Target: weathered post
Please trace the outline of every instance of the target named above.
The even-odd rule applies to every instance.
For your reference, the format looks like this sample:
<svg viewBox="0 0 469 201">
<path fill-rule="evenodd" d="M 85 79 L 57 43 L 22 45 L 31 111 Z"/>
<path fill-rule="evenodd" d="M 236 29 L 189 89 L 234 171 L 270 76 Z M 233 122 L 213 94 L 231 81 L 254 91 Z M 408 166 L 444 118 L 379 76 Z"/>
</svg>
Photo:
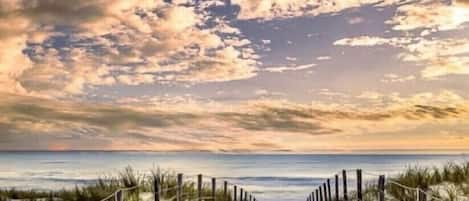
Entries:
<svg viewBox="0 0 469 201">
<path fill-rule="evenodd" d="M 323 187 L 319 186 L 319 192 L 320 196 L 319 194 L 320 201 L 324 201 L 323 197 L 322 188 Z"/>
<path fill-rule="evenodd" d="M 238 186 L 234 185 L 233 194 L 233 200 L 236 201 L 237 201 L 237 187 Z"/>
<path fill-rule="evenodd" d="M 323 191 L 324 195 L 324 201 L 330 201 L 328 199 L 327 192 L 327 188 L 326 183 L 323 183 L 323 189 L 324 193 Z"/>
<path fill-rule="evenodd" d="M 327 183 L 328 195 L 328 200 L 331 201 L 332 201 L 331 190 L 330 179 L 327 179 Z"/>
<path fill-rule="evenodd" d="M 211 193 L 212 193 L 212 197 L 213 201 L 216 201 L 216 178 L 212 178 L 212 183 L 211 181 L 212 186 Z"/>
<path fill-rule="evenodd" d="M 417 187 L 418 191 L 418 200 L 421 201 L 427 201 L 427 193 L 426 195 L 425 190 L 418 188 Z"/>
<path fill-rule="evenodd" d="M 358 201 L 362 201 L 363 200 L 362 193 L 362 171 L 361 169 L 357 169 L 357 196 Z"/>
<path fill-rule="evenodd" d="M 177 188 L 176 197 L 176 201 L 182 201 L 183 187 L 183 174 L 179 173 L 177 176 Z"/>
<path fill-rule="evenodd" d="M 344 201 L 348 201 L 347 185 L 347 179 L 346 170 L 342 170 L 343 184 L 343 195 Z"/>
<path fill-rule="evenodd" d="M 243 196 L 244 196 L 244 192 L 243 188 L 240 188 L 240 201 L 244 201 Z"/>
<path fill-rule="evenodd" d="M 310 197 L 311 195 L 311 200 L 314 201 L 315 201 L 315 197 L 314 192 L 311 192 Z"/>
<path fill-rule="evenodd" d="M 123 201 L 123 192 L 124 191 L 120 190 L 116 192 L 115 197 L 115 201 Z"/>
<path fill-rule="evenodd" d="M 246 190 L 244 196 L 244 201 L 247 201 L 248 197 L 248 192 Z"/>
<path fill-rule="evenodd" d="M 227 194 L 228 182 L 226 181 L 224 181 L 223 192 L 223 200 L 228 201 L 227 196 L 228 198 Z"/>
<path fill-rule="evenodd" d="M 336 173 L 335 178 L 335 201 L 339 201 L 339 177 Z"/>
<path fill-rule="evenodd" d="M 160 201 L 161 192 L 160 185 L 160 178 L 159 176 L 155 176 L 154 179 L 154 201 Z"/>
<path fill-rule="evenodd" d="M 197 199 L 198 201 L 202 201 L 202 190 L 203 178 L 202 174 L 199 174 L 197 177 Z"/>
<path fill-rule="evenodd" d="M 164 174 L 161 174 L 160 177 L 161 177 L 160 184 L 162 190 L 163 188 L 164 183 L 165 185 L 165 179 Z M 165 197 L 164 196 L 166 192 L 167 191 L 165 191 L 161 191 L 161 196 Z"/>
<path fill-rule="evenodd" d="M 384 175 L 380 175 L 379 178 L 378 183 L 378 187 L 379 201 L 384 201 L 385 194 L 384 190 L 385 192 L 385 177 Z"/>
<path fill-rule="evenodd" d="M 252 201 L 252 195 L 250 193 L 249 197 L 249 201 Z"/>
<path fill-rule="evenodd" d="M 316 201 L 320 201 L 319 198 L 319 192 L 317 188 L 315 191 L 315 199 Z"/>
</svg>

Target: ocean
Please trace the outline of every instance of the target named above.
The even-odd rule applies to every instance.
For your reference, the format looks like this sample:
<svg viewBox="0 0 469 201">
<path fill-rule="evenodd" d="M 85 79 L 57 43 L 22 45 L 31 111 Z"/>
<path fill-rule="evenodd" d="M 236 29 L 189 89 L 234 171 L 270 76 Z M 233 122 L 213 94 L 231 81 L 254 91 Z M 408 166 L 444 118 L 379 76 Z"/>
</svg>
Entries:
<svg viewBox="0 0 469 201">
<path fill-rule="evenodd" d="M 236 183 L 255 195 L 258 200 L 279 201 L 303 200 L 314 187 L 343 169 L 351 170 L 359 168 L 366 172 L 365 177 L 374 178 L 373 174 L 384 174 L 391 176 L 413 166 L 430 167 L 441 166 L 449 162 L 459 163 L 468 161 L 467 155 L 377 155 L 351 155 L 329 154 L 320 155 L 262 154 L 229 154 L 181 152 L 175 153 L 147 152 L 0 152 L 0 188 L 35 189 L 43 190 L 69 188 L 94 182 L 99 177 L 116 175 L 126 167 L 131 166 L 139 173 L 148 175 L 152 169 L 158 168 L 183 173 L 186 179 L 194 178 L 198 174 L 219 178 L 218 181 L 226 180 L 232 183 Z"/>
</svg>

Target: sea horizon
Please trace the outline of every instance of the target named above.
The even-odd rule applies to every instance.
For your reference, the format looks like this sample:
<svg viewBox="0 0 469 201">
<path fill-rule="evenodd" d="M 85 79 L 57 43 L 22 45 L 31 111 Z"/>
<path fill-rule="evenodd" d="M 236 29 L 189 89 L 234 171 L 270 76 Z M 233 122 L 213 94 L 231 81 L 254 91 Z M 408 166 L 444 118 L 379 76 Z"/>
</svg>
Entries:
<svg viewBox="0 0 469 201">
<path fill-rule="evenodd" d="M 223 151 L 201 150 L 170 150 L 166 151 L 158 150 L 113 150 L 105 149 L 101 150 L 97 149 L 76 149 L 72 150 L 0 150 L 0 153 L 15 152 L 49 152 L 53 153 L 56 152 L 58 153 L 65 152 L 130 152 L 143 153 L 147 152 L 152 153 L 200 153 L 223 154 L 258 155 L 469 155 L 469 150 L 456 149 L 454 150 L 365 150 L 343 151 L 335 150 L 337 151 L 331 151 L 303 152 L 277 151 Z"/>
<path fill-rule="evenodd" d="M 78 186 L 93 184 L 99 178 L 117 175 L 127 167 L 131 167 L 141 175 L 150 175 L 151 170 L 159 169 L 184 174 L 186 180 L 195 180 L 197 174 L 201 174 L 221 180 L 226 180 L 233 184 L 237 184 L 254 193 L 259 200 L 285 201 L 298 199 L 326 179 L 344 169 L 350 171 L 352 182 L 354 174 L 353 169 L 362 169 L 367 173 L 392 176 L 402 172 L 411 167 L 433 168 L 442 166 L 449 163 L 460 163 L 467 162 L 469 157 L 459 154 L 395 154 L 297 154 L 235 154 L 200 152 L 175 152 L 89 151 L 20 151 L 10 152 L 0 151 L 0 188 L 33 189 L 53 190 L 68 189 Z M 364 179 L 373 182 L 376 178 L 365 174 Z"/>
</svg>

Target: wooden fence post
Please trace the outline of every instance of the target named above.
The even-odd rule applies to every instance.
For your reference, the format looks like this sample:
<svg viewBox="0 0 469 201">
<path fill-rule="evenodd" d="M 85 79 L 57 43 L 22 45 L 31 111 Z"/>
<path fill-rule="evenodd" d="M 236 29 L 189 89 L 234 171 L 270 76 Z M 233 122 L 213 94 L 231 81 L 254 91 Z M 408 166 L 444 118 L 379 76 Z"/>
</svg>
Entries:
<svg viewBox="0 0 469 201">
<path fill-rule="evenodd" d="M 161 174 L 160 178 L 161 176 L 160 185 L 161 189 L 163 189 L 163 185 L 165 184 L 165 179 L 164 174 Z M 164 197 L 164 194 L 165 196 L 166 191 L 161 191 L 161 196 Z"/>
<path fill-rule="evenodd" d="M 379 201 L 384 201 L 385 193 L 385 177 L 384 175 L 380 175 L 379 177 L 378 184 L 378 189 Z"/>
<path fill-rule="evenodd" d="M 197 177 L 197 199 L 198 201 L 202 201 L 202 190 L 203 178 L 202 174 L 199 174 Z"/>
<path fill-rule="evenodd" d="M 316 201 L 320 201 L 319 198 L 319 192 L 317 188 L 315 191 L 315 196 L 316 200 L 315 198 Z"/>
<path fill-rule="evenodd" d="M 324 201 L 330 201 L 328 199 L 327 192 L 327 188 L 326 183 L 323 183 L 323 187 L 324 193 L 323 191 L 324 195 Z"/>
<path fill-rule="evenodd" d="M 236 201 L 237 201 L 237 187 L 238 186 L 234 185 L 233 194 L 233 200 Z"/>
<path fill-rule="evenodd" d="M 244 201 L 243 196 L 244 196 L 244 192 L 243 188 L 240 188 L 240 201 Z"/>
<path fill-rule="evenodd" d="M 161 193 L 160 184 L 160 178 L 159 176 L 155 176 L 154 179 L 154 201 L 160 201 L 160 194 L 161 196 L 160 191 Z"/>
<path fill-rule="evenodd" d="M 314 192 L 311 192 L 310 197 L 311 195 L 311 200 L 314 201 L 316 201 L 315 198 Z"/>
<path fill-rule="evenodd" d="M 226 181 L 224 181 L 223 192 L 223 200 L 228 201 L 227 196 L 228 198 L 227 194 L 228 182 Z"/>
<path fill-rule="evenodd" d="M 123 201 L 123 192 L 124 191 L 120 190 L 116 192 L 115 195 L 115 201 Z"/>
<path fill-rule="evenodd" d="M 216 201 L 216 178 L 212 178 L 212 192 L 211 190 L 213 201 Z"/>
<path fill-rule="evenodd" d="M 252 201 L 252 195 L 250 193 L 249 197 L 249 201 Z"/>
<path fill-rule="evenodd" d="M 179 173 L 177 176 L 177 188 L 176 197 L 176 201 L 182 201 L 183 187 L 183 174 Z"/>
<path fill-rule="evenodd" d="M 362 191 L 362 171 L 361 169 L 357 169 L 356 174 L 357 172 L 357 197 L 358 201 L 362 201 L 363 200 Z"/>
<path fill-rule="evenodd" d="M 327 179 L 327 183 L 328 195 L 328 200 L 331 201 L 332 201 L 331 190 L 330 179 Z"/>
<path fill-rule="evenodd" d="M 348 201 L 347 183 L 347 179 L 346 170 L 342 170 L 343 184 L 343 195 L 344 201 Z"/>
<path fill-rule="evenodd" d="M 322 188 L 323 187 L 319 186 L 319 192 L 320 196 L 319 194 L 320 201 L 324 201 L 323 197 Z"/>
<path fill-rule="evenodd" d="M 336 173 L 335 178 L 335 201 L 339 201 L 339 177 Z"/>
<path fill-rule="evenodd" d="M 247 201 L 248 197 L 247 195 L 248 193 L 246 190 L 244 196 L 244 201 Z"/>
<path fill-rule="evenodd" d="M 418 201 L 427 201 L 427 193 L 426 195 L 425 190 L 418 188 L 417 187 L 418 191 Z"/>
</svg>

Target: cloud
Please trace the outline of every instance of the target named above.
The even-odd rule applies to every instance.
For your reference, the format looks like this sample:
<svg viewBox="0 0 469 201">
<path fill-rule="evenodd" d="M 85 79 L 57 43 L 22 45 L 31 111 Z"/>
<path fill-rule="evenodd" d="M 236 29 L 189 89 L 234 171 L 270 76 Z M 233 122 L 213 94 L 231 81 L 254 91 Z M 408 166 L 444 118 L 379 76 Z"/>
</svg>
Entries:
<svg viewBox="0 0 469 201">
<path fill-rule="evenodd" d="M 469 41 L 466 39 L 438 39 L 430 40 L 418 37 L 416 38 L 400 37 L 388 38 L 364 36 L 359 37 L 351 38 L 346 38 L 335 41 L 333 45 L 350 46 L 354 47 L 359 46 L 370 47 L 382 45 L 389 45 L 404 50 L 398 56 L 401 60 L 409 62 L 416 62 L 425 66 L 421 72 L 421 76 L 426 79 L 434 79 L 438 77 L 454 74 L 464 75 L 468 73 L 467 66 L 467 58 L 463 55 L 469 53 Z M 409 79 L 413 79 L 410 76 Z"/>
<path fill-rule="evenodd" d="M 390 74 L 385 74 L 383 80 L 382 78 L 381 82 L 388 83 L 394 83 L 398 82 L 401 83 L 414 80 L 417 78 L 413 75 L 404 76 L 400 76 L 392 73 Z"/>
<path fill-rule="evenodd" d="M 466 6 L 469 6 L 469 1 L 467 0 L 456 0 L 456 3 Z"/>
<path fill-rule="evenodd" d="M 211 4 L 182 4 L 141 0 L 118 2 L 92 0 L 86 2 L 64 1 L 2 1 L 2 7 L 0 11 L 0 41 L 4 46 L 4 51 L 0 52 L 0 90 L 33 95 L 60 97 L 83 94 L 87 89 L 104 85 L 112 85 L 118 83 L 126 85 L 139 85 L 143 84 L 191 82 L 196 83 L 245 79 L 255 76 L 258 56 L 250 46 L 251 42 L 242 36 L 240 32 L 226 21 L 217 18 L 210 13 L 207 8 Z M 18 24 L 13 29 L 10 24 Z M 56 42 L 66 40 L 67 43 Z"/>
<path fill-rule="evenodd" d="M 333 43 L 334 45 L 349 46 L 372 46 L 385 45 L 400 46 L 412 43 L 412 39 L 408 38 L 384 38 L 380 37 L 364 36 L 360 36 L 358 37 L 350 38 L 346 38 L 338 40 Z"/>
<path fill-rule="evenodd" d="M 232 3 L 240 6 L 240 12 L 238 18 L 243 19 L 259 19 L 270 20 L 276 18 L 286 18 L 306 16 L 316 16 L 322 14 L 327 14 L 336 13 L 347 9 L 359 7 L 367 5 L 371 5 L 379 7 L 396 4 L 401 4 L 408 1 L 392 0 L 367 0 L 363 1 L 355 0 L 344 1 L 328 0 L 323 1 L 307 0 L 238 0 L 234 0 Z"/>
<path fill-rule="evenodd" d="M 321 61 L 333 59 L 329 56 L 320 56 L 315 59 Z"/>
<path fill-rule="evenodd" d="M 0 144 L 13 144 L 18 149 L 72 148 L 77 149 L 138 149 L 161 150 L 214 150 L 225 149 L 230 143 L 230 149 L 265 150 L 265 147 L 252 146 L 252 141 L 260 141 L 273 144 L 278 147 L 297 151 L 303 149 L 301 142 L 315 136 L 347 136 L 367 133 L 396 132 L 414 129 L 429 123 L 447 125 L 452 122 L 462 122 L 469 117 L 469 105 L 463 97 L 451 91 L 443 91 L 439 93 L 423 93 L 408 97 L 402 97 L 395 94 L 388 95 L 375 92 L 361 95 L 362 101 L 372 101 L 366 107 L 360 106 L 320 104 L 301 104 L 284 100 L 266 99 L 254 100 L 232 104 L 218 103 L 181 97 L 154 97 L 145 99 L 125 100 L 114 103 L 95 103 L 62 101 L 8 94 L 1 94 L 5 98 L 0 101 L 0 126 L 3 131 L 0 135 Z M 285 144 L 281 139 L 294 136 L 294 140 Z M 11 146 L 2 146 L 3 149 L 15 148 Z"/>
<path fill-rule="evenodd" d="M 347 21 L 348 23 L 352 25 L 359 24 L 363 22 L 364 22 L 364 18 L 360 17 L 352 17 L 351 19 L 350 17 Z"/>
<path fill-rule="evenodd" d="M 270 44 L 271 42 L 271 40 L 268 40 L 264 39 L 262 40 L 261 40 L 263 44 Z"/>
<path fill-rule="evenodd" d="M 295 71 L 308 69 L 313 67 L 317 65 L 315 64 L 303 64 L 305 65 L 289 66 L 282 66 L 268 67 L 261 69 L 264 71 L 275 73 L 281 73 L 287 71 Z"/>
<path fill-rule="evenodd" d="M 460 0 L 453 4 L 437 1 L 427 1 L 423 2 L 403 5 L 397 8 L 396 15 L 390 20 L 385 23 L 391 24 L 394 30 L 399 30 L 406 31 L 424 28 L 427 29 L 434 29 L 434 31 L 445 31 L 449 30 L 460 29 L 464 23 L 469 22 L 469 9 L 463 5 L 468 3 Z"/>
<path fill-rule="evenodd" d="M 432 79 L 442 76 L 446 75 L 450 75 L 454 74 L 459 75 L 469 75 L 469 57 L 448 57 L 446 58 L 438 58 L 431 61 L 431 63 L 424 68 L 421 73 L 422 77 Z"/>
</svg>

